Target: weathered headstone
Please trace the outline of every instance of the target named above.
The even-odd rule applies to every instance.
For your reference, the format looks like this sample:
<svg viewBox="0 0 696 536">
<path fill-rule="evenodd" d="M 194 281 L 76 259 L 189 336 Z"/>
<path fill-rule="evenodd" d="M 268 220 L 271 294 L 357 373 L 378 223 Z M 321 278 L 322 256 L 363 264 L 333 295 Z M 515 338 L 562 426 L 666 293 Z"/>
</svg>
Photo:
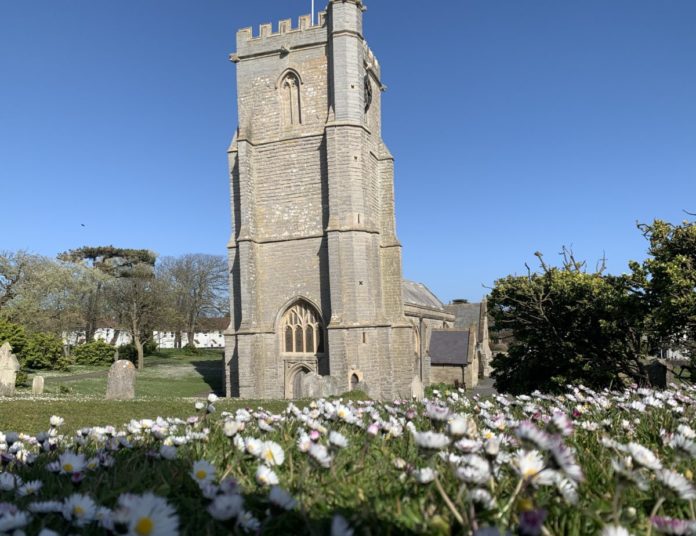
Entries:
<svg viewBox="0 0 696 536">
<path fill-rule="evenodd" d="M 0 347 L 0 396 L 12 396 L 15 392 L 15 385 L 17 373 L 20 367 L 19 363 L 16 357 L 12 352 L 12 346 L 7 342 Z"/>
<path fill-rule="evenodd" d="M 420 400 L 424 397 L 424 390 L 423 385 L 419 377 L 415 376 L 411 383 L 411 397 Z"/>
<path fill-rule="evenodd" d="M 42 376 L 36 376 L 33 378 L 32 385 L 32 394 L 36 395 L 40 395 L 43 394 L 44 388 L 44 377 Z"/>
<path fill-rule="evenodd" d="M 134 366 L 130 361 L 124 360 L 118 360 L 110 367 L 107 379 L 106 399 L 125 400 L 129 400 L 135 398 L 135 384 L 136 370 Z"/>
</svg>

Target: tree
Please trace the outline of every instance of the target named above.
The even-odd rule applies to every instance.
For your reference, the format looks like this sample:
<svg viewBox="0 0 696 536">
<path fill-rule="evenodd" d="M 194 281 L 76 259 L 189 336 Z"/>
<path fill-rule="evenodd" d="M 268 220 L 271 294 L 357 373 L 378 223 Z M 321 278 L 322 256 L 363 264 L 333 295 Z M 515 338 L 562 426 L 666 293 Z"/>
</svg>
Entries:
<svg viewBox="0 0 696 536">
<path fill-rule="evenodd" d="M 110 281 L 126 274 L 137 265 L 154 262 L 151 251 L 145 250 L 118 248 L 111 246 L 86 246 L 81 248 L 66 251 L 58 255 L 58 259 L 64 262 L 73 264 L 83 269 L 81 275 L 84 279 L 82 287 L 79 297 L 82 309 L 86 342 L 92 342 L 99 323 L 106 311 L 107 305 L 104 301 L 104 295 L 106 288 Z"/>
<path fill-rule="evenodd" d="M 157 312 L 157 282 L 154 276 L 155 254 L 149 250 L 118 248 L 111 246 L 88 246 L 60 254 L 59 259 L 90 267 L 108 276 L 107 283 L 100 286 L 99 291 L 105 293 L 110 311 L 117 320 L 130 334 L 137 352 L 139 370 L 144 366 L 144 344 L 148 337 L 148 328 L 151 328 Z M 94 314 L 94 308 L 90 309 L 88 304 L 89 314 Z M 93 317 L 88 321 L 94 321 Z"/>
<path fill-rule="evenodd" d="M 189 344 L 194 345 L 194 335 L 200 318 L 215 315 L 225 314 L 228 308 L 228 302 L 226 298 L 228 278 L 227 264 L 223 256 L 200 254 L 188 254 L 180 257 L 165 257 L 158 266 L 158 274 L 168 290 L 170 307 L 172 314 L 169 318 L 170 325 L 178 331 L 183 329 L 187 334 Z"/>
<path fill-rule="evenodd" d="M 2 310 L 9 302 L 15 298 L 17 294 L 17 290 L 26 274 L 27 266 L 30 260 L 30 256 L 26 252 L 20 251 L 16 253 L 3 251 L 0 254 L 0 310 Z"/>
<path fill-rule="evenodd" d="M 640 224 L 638 227 L 649 242 L 649 258 L 641 264 L 633 261 L 630 266 L 636 280 L 640 280 L 645 289 L 646 297 L 649 306 L 651 331 L 653 346 L 662 349 L 678 350 L 688 356 L 696 366 L 696 223 L 685 221 L 678 225 L 671 224 L 660 220 L 654 220 L 652 224 Z"/>
<path fill-rule="evenodd" d="M 642 290 L 632 275 L 613 276 L 604 274 L 602 265 L 593 273 L 587 273 L 585 263 L 576 261 L 571 252 L 564 249 L 562 267 L 547 266 L 540 253 L 535 253 L 540 262 L 540 271 L 534 272 L 528 269 L 527 276 L 508 276 L 496 281 L 489 299 L 489 311 L 493 318 L 495 331 L 510 330 L 513 336 L 506 355 L 498 354 L 493 362 L 496 387 L 503 391 L 519 393 L 540 389 L 548 391 L 561 391 L 566 384 L 582 383 L 595 387 L 603 387 L 616 384 L 621 377 L 638 382 L 647 376 L 641 360 L 649 350 L 645 344 L 646 322 L 646 305 Z"/>
</svg>

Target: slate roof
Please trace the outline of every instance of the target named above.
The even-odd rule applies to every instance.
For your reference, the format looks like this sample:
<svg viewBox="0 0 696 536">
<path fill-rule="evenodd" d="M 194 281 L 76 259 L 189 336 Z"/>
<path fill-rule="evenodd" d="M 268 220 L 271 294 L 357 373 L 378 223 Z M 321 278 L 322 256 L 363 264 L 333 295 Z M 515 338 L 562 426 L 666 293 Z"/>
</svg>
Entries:
<svg viewBox="0 0 696 536">
<path fill-rule="evenodd" d="M 434 330 L 431 336 L 429 350 L 431 361 L 431 365 L 447 365 L 466 366 L 468 363 L 469 337 L 469 331 L 455 330 Z"/>
<path fill-rule="evenodd" d="M 455 316 L 454 329 L 468 329 L 471 327 L 479 328 L 481 311 L 481 303 L 452 303 L 446 306 L 447 311 Z"/>
<path fill-rule="evenodd" d="M 444 304 L 437 298 L 433 292 L 421 283 L 407 280 L 402 280 L 402 297 L 404 304 L 437 309 L 442 311 L 446 310 Z"/>
</svg>

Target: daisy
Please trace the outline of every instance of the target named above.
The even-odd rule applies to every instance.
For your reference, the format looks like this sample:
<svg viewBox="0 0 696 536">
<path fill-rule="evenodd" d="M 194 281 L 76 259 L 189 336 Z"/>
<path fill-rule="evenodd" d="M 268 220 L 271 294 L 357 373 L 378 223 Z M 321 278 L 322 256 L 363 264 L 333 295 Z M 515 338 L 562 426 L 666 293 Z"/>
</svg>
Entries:
<svg viewBox="0 0 696 536">
<path fill-rule="evenodd" d="M 199 460 L 193 463 L 193 468 L 191 474 L 192 478 L 200 485 L 206 484 L 210 482 L 215 479 L 216 474 L 216 470 L 215 466 L 204 460 Z"/>
<path fill-rule="evenodd" d="M 631 536 L 627 529 L 621 526 L 615 525 L 605 525 L 601 533 L 601 536 Z"/>
<path fill-rule="evenodd" d="M 224 521 L 237 517 L 241 513 L 243 506 L 243 498 L 237 494 L 233 494 L 229 495 L 218 495 L 208 507 L 208 511 L 213 518 L 217 520 Z"/>
<path fill-rule="evenodd" d="M 62 512 L 64 518 L 69 521 L 80 527 L 84 526 L 93 520 L 96 512 L 96 504 L 89 496 L 77 493 L 74 493 L 64 501 Z"/>
<path fill-rule="evenodd" d="M 274 486 L 270 489 L 268 500 L 273 504 L 285 510 L 293 510 L 297 506 L 297 502 L 287 491 L 282 488 L 278 486 Z"/>
<path fill-rule="evenodd" d="M 654 471 L 661 469 L 662 465 L 660 461 L 651 450 L 637 443 L 632 442 L 627 445 L 628 451 L 631 455 L 636 463 Z"/>
<path fill-rule="evenodd" d="M 672 535 L 690 535 L 696 533 L 696 522 L 692 521 L 677 519 L 666 517 L 655 516 L 650 519 L 653 527 L 660 533 Z"/>
<path fill-rule="evenodd" d="M 174 508 L 168 504 L 166 500 L 149 492 L 139 496 L 129 496 L 124 502 L 119 497 L 119 503 L 122 509 L 120 514 L 126 521 L 129 535 L 138 536 L 166 536 L 178 534 L 179 519 Z"/>
<path fill-rule="evenodd" d="M 518 438 L 524 441 L 528 441 L 534 445 L 540 450 L 548 450 L 552 444 L 552 438 L 545 432 L 536 427 L 534 424 L 529 421 L 521 421 L 519 424 L 515 432 Z"/>
<path fill-rule="evenodd" d="M 24 534 L 24 532 L 17 530 L 26 526 L 29 521 L 29 516 L 26 512 L 20 511 L 15 512 L 7 512 L 0 515 L 0 533 L 4 534 L 11 533 L 16 530 L 16 534 Z"/>
<path fill-rule="evenodd" d="M 548 484 L 551 476 L 552 472 L 545 470 L 545 465 L 544 460 L 540 452 L 536 450 L 527 451 L 523 450 L 517 450 L 514 462 L 515 468 L 523 479 L 539 484 Z"/>
<path fill-rule="evenodd" d="M 59 469 L 61 474 L 72 474 L 82 472 L 86 464 L 84 454 L 76 454 L 70 451 L 66 451 L 60 455 L 58 460 L 59 464 Z"/>
<path fill-rule="evenodd" d="M 159 454 L 163 459 L 170 460 L 174 460 L 177 455 L 177 448 L 173 446 L 169 445 L 162 445 L 159 450 Z"/>
<path fill-rule="evenodd" d="M 0 472 L 0 491 L 10 491 L 21 486 L 23 483 L 22 479 L 18 476 L 12 473 L 4 472 Z"/>
<path fill-rule="evenodd" d="M 207 398 L 208 402 L 211 404 L 213 404 L 219 400 L 219 397 L 213 393 L 210 393 Z"/>
<path fill-rule="evenodd" d="M 335 514 L 332 520 L 331 529 L 331 536 L 353 536 L 353 531 L 345 518 L 339 514 Z"/>
<path fill-rule="evenodd" d="M 246 441 L 246 451 L 253 456 L 260 457 L 263 445 L 263 441 L 255 438 L 248 438 Z"/>
<path fill-rule="evenodd" d="M 271 441 L 264 441 L 259 456 L 263 461 L 266 464 L 270 466 L 281 465 L 283 464 L 285 457 L 283 449 L 278 443 Z"/>
<path fill-rule="evenodd" d="M 340 448 L 344 448 L 348 446 L 348 441 L 346 437 L 340 433 L 335 431 L 331 431 L 329 435 L 329 442 L 333 445 Z"/>
<path fill-rule="evenodd" d="M 450 411 L 448 407 L 432 404 L 427 403 L 426 406 L 425 413 L 431 420 L 440 421 L 445 421 L 448 419 Z"/>
<path fill-rule="evenodd" d="M 316 460 L 321 466 L 326 468 L 330 467 L 332 460 L 327 448 L 321 444 L 317 444 L 313 443 L 310 447 L 308 452 L 310 456 Z"/>
<path fill-rule="evenodd" d="M 64 422 L 64 418 L 54 415 L 52 416 L 51 416 L 49 421 L 51 427 L 55 427 L 56 428 L 61 426 Z"/>
<path fill-rule="evenodd" d="M 430 468 L 426 467 L 421 469 L 415 469 L 411 471 L 411 474 L 415 480 L 419 483 L 424 484 L 431 482 L 437 477 L 437 472 Z"/>
<path fill-rule="evenodd" d="M 656 473 L 657 479 L 664 485 L 676 493 L 682 500 L 691 500 L 696 499 L 696 489 L 686 477 L 677 472 L 666 469 L 662 469 Z"/>
<path fill-rule="evenodd" d="M 481 505 L 485 509 L 492 509 L 495 504 L 493 499 L 490 493 L 486 489 L 480 488 L 474 488 L 468 492 L 467 496 L 470 501 Z"/>
<path fill-rule="evenodd" d="M 298 439 L 297 442 L 298 449 L 302 452 L 308 452 L 312 445 L 312 441 L 310 437 L 306 433 L 302 433 Z"/>
<path fill-rule="evenodd" d="M 429 449 L 441 449 L 445 447 L 449 444 L 450 440 L 445 434 L 429 431 L 424 432 L 413 432 L 413 437 L 415 442 L 419 447 Z"/>
<path fill-rule="evenodd" d="M 35 513 L 53 513 L 62 512 L 63 507 L 63 503 L 59 501 L 36 501 L 28 504 L 27 508 L 30 512 Z"/>
<path fill-rule="evenodd" d="M 238 523 L 245 531 L 249 532 L 254 533 L 258 532 L 261 526 L 261 522 L 248 511 L 243 511 L 239 517 Z"/>
<path fill-rule="evenodd" d="M 42 481 L 36 480 L 25 483 L 17 488 L 17 494 L 22 497 L 30 495 L 37 494 L 43 485 Z"/>
<path fill-rule="evenodd" d="M 223 433 L 228 437 L 233 437 L 240 431 L 244 428 L 243 423 L 233 420 L 226 420 L 223 425 Z"/>
<path fill-rule="evenodd" d="M 279 481 L 276 473 L 265 465 L 260 465 L 257 469 L 255 476 L 256 480 L 260 485 L 267 486 L 272 486 L 277 485 Z"/>
</svg>

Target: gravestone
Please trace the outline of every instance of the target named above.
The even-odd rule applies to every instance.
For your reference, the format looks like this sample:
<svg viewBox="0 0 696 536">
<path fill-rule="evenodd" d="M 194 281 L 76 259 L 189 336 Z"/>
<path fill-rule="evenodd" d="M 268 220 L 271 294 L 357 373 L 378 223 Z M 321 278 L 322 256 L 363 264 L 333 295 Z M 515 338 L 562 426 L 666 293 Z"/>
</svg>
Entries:
<svg viewBox="0 0 696 536">
<path fill-rule="evenodd" d="M 118 360 L 110 367 L 107 379 L 106 399 L 123 400 L 129 400 L 135 398 L 135 382 L 136 370 L 134 366 L 130 361 L 124 360 Z"/>
<path fill-rule="evenodd" d="M 12 346 L 7 342 L 0 347 L 0 396 L 12 396 L 15 392 L 15 385 L 17 372 L 20 367 L 19 363 L 16 357 L 12 352 Z"/>
<path fill-rule="evenodd" d="M 423 385 L 419 377 L 415 376 L 411 383 L 411 397 L 420 400 L 424 397 L 424 390 Z"/>
<path fill-rule="evenodd" d="M 32 385 L 32 394 L 36 395 L 40 395 L 43 394 L 44 388 L 44 377 L 42 376 L 36 376 L 33 378 Z"/>
</svg>

